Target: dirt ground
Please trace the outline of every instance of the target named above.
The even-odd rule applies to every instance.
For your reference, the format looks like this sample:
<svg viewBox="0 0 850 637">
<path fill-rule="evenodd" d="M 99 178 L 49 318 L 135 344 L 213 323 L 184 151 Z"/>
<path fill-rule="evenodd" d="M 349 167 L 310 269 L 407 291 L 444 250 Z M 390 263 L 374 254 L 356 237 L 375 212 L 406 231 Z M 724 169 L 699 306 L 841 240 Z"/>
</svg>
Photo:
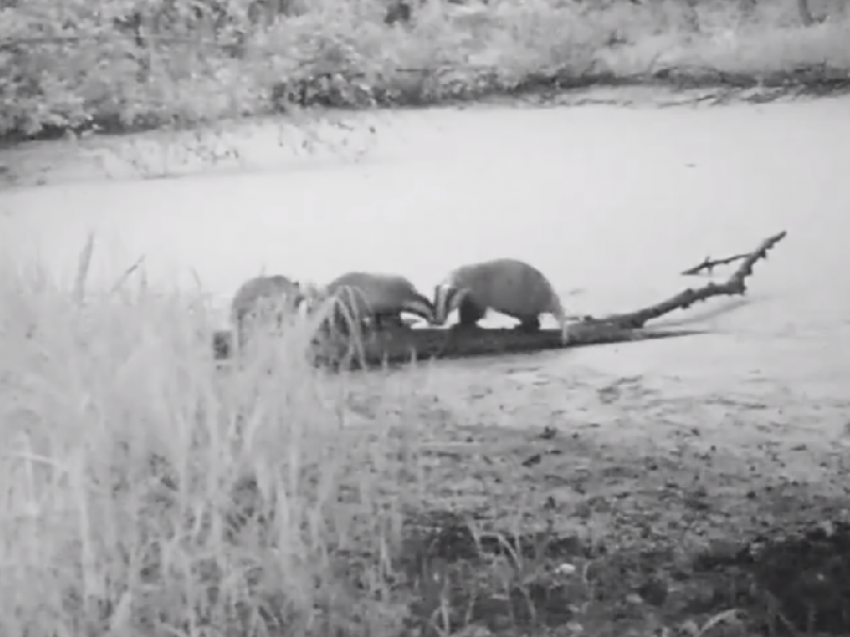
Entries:
<svg viewBox="0 0 850 637">
<path fill-rule="evenodd" d="M 544 359 L 572 354 L 553 353 L 459 365 L 442 363 L 422 373 L 430 398 L 423 398 L 417 428 L 421 427 L 429 498 L 418 551 L 445 567 L 447 624 L 453 631 L 472 623 L 498 634 L 591 634 L 595 635 L 702 634 L 846 634 L 848 627 L 848 453 L 846 440 L 831 438 L 829 431 L 846 433 L 847 400 L 814 398 L 756 381 L 756 392 L 743 383 L 734 391 L 668 385 L 646 373 L 615 377 L 577 362 L 569 374 L 552 373 Z M 623 345 L 638 350 L 656 344 Z"/>
<path fill-rule="evenodd" d="M 694 337 L 462 362 L 444 362 L 363 381 L 363 395 L 401 401 L 413 385 L 430 501 L 418 524 L 422 538 L 410 551 L 438 565 L 439 573 L 421 590 L 420 618 L 442 607 L 449 632 L 526 634 L 850 634 L 850 539 L 848 507 L 850 418 L 850 262 L 847 249 L 850 149 L 849 100 L 845 98 L 810 102 L 694 108 L 592 106 L 549 110 L 489 108 L 408 113 L 382 118 L 377 138 L 359 159 L 281 159 L 262 159 L 259 170 L 164 180 L 79 181 L 76 177 L 0 193 L 5 238 L 40 249 L 59 271 L 73 256 L 92 227 L 119 241 L 122 251 L 106 258 L 113 274 L 142 255 L 163 277 L 193 269 L 223 299 L 260 267 L 321 280 L 353 268 L 402 271 L 426 290 L 454 263 L 510 253 L 530 260 L 550 274 L 572 309 L 593 315 L 634 309 L 705 281 L 676 274 L 707 256 L 720 257 L 752 249 L 766 236 L 787 229 L 788 236 L 756 270 L 745 299 L 714 300 L 668 319 L 708 332 Z M 489 536 L 470 540 L 467 527 L 526 538 L 512 553 Z M 749 612 L 705 628 L 704 621 L 737 607 Z M 782 544 L 798 531 L 820 533 L 794 546 Z M 365 402 L 354 408 L 365 425 L 376 412 Z"/>
</svg>

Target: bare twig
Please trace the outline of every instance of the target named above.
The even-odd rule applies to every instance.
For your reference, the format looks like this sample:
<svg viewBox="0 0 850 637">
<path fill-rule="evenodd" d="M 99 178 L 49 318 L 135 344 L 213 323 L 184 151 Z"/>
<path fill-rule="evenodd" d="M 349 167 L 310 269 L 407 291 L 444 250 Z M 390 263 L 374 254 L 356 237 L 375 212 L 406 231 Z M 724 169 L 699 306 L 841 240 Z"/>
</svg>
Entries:
<svg viewBox="0 0 850 637">
<path fill-rule="evenodd" d="M 690 276 L 697 275 L 706 270 L 711 274 L 714 268 L 721 265 L 726 265 L 743 259 L 749 256 L 749 252 L 740 254 L 720 259 L 712 259 L 708 256 L 699 264 L 685 270 L 681 273 L 684 276 Z"/>
</svg>

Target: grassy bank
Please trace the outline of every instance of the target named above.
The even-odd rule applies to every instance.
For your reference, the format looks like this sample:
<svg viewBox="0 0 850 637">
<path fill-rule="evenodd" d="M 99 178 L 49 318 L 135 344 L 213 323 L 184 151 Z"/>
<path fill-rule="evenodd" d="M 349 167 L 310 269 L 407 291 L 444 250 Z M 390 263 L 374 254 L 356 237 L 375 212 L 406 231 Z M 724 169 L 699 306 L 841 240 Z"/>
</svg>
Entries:
<svg viewBox="0 0 850 637">
<path fill-rule="evenodd" d="M 108 294 L 85 289 L 85 258 L 74 281 L 59 282 L 42 270 L 3 262 L 0 268 L 0 404 L 5 445 L 0 460 L 0 570 L 0 633 L 37 636 L 93 634 L 130 635 L 350 636 L 541 635 L 759 634 L 764 627 L 814 621 L 813 630 L 846 635 L 848 529 L 828 520 L 843 501 L 827 498 L 829 486 L 784 480 L 766 457 L 755 470 L 750 459 L 699 451 L 678 440 L 674 448 L 603 445 L 587 436 L 537 428 L 514 430 L 476 424 L 443 402 L 428 384 L 433 371 L 423 367 L 405 374 L 328 375 L 302 363 L 307 331 L 294 328 L 281 339 L 265 342 L 240 368 L 218 369 L 211 356 L 211 309 L 203 295 L 155 293 L 127 282 Z M 816 535 L 787 549 L 783 543 L 799 522 L 821 521 Z"/>
<path fill-rule="evenodd" d="M 726 84 L 734 86 L 781 84 L 846 85 L 850 61 L 847 45 L 850 20 L 841 0 L 813 2 L 814 25 L 802 27 L 796 3 L 790 0 L 722 1 L 568 2 L 564 0 L 505 0 L 462 6 L 431 0 L 413 8 L 411 21 L 387 24 L 389 6 L 382 0 L 277 3 L 273 12 L 260 2 L 158 3 L 142 14 L 115 2 L 65 3 L 60 8 L 47 0 L 34 0 L 0 9 L 0 72 L 6 79 L 0 90 L 0 134 L 8 139 L 58 133 L 69 129 L 115 131 L 166 126 L 186 126 L 319 105 L 359 108 L 429 104 L 462 99 L 608 83 L 660 81 L 677 85 Z"/>
</svg>

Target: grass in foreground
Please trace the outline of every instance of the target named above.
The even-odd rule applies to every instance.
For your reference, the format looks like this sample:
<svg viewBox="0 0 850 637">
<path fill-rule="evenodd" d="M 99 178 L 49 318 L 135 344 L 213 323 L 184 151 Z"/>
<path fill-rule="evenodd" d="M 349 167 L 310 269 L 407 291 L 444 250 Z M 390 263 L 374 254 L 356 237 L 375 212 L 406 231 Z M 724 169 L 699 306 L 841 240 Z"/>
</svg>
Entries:
<svg viewBox="0 0 850 637">
<path fill-rule="evenodd" d="M 3 633 L 42 635 L 171 630 L 179 634 L 263 634 L 262 625 L 276 626 L 289 634 L 336 634 L 338 621 L 360 623 L 360 634 L 393 634 L 401 616 L 386 592 L 385 564 L 397 553 L 401 505 L 411 500 L 402 460 L 385 454 L 398 426 L 389 418 L 358 436 L 347 429 L 347 380 L 326 381 L 297 356 L 302 334 L 275 342 L 243 368 L 222 372 L 214 364 L 202 299 L 139 292 L 82 297 L 57 287 L 42 274 L 22 275 L 7 267 L 2 275 L 3 423 L 6 443 L 2 466 L 4 591 L 1 597 Z"/>
<path fill-rule="evenodd" d="M 570 2 L 559 0 L 496 0 L 459 7 L 442 0 L 428 0 L 415 9 L 410 23 L 386 25 L 387 3 L 382 0 L 299 2 L 280 3 L 283 13 L 251 13 L 264 3 L 242 0 L 223 6 L 183 2 L 154 4 L 143 14 L 113 2 L 67 4 L 60 16 L 50 0 L 33 0 L 3 9 L 0 22 L 0 72 L 10 79 L 0 91 L 0 134 L 11 139 L 49 133 L 191 126 L 282 111 L 291 115 L 297 106 L 333 106 L 357 108 L 430 104 L 485 96 L 625 82 L 744 86 L 783 85 L 845 86 L 850 65 L 848 12 L 842 0 L 812 2 L 817 24 L 803 28 L 795 3 L 789 0 L 721 1 Z"/>
<path fill-rule="evenodd" d="M 438 399 L 426 393 L 427 368 L 400 374 L 329 375 L 302 362 L 308 332 L 294 328 L 281 338 L 264 342 L 238 367 L 217 369 L 210 345 L 212 331 L 206 301 L 199 296 L 120 290 L 109 295 L 84 292 L 85 258 L 75 286 L 61 286 L 44 272 L 3 264 L 0 276 L 0 369 L 4 450 L 0 460 L 2 492 L 0 630 L 3 634 L 340 635 L 549 635 L 752 634 L 766 626 L 778 634 L 819 603 L 812 632 L 846 626 L 848 530 L 834 524 L 794 552 L 737 553 L 728 538 L 743 539 L 756 530 L 784 535 L 790 521 L 825 515 L 811 488 L 786 484 L 772 491 L 767 478 L 732 481 L 714 464 L 680 453 L 637 454 L 557 431 L 523 431 L 459 425 Z M 790 500 L 796 502 L 792 516 L 779 511 Z"/>
</svg>

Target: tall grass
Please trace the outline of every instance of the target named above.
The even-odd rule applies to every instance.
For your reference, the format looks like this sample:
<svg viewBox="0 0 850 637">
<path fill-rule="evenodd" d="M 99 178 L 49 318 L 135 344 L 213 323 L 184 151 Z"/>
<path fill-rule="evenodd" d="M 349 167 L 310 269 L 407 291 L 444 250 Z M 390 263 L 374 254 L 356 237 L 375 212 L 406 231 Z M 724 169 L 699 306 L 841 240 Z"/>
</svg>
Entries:
<svg viewBox="0 0 850 637">
<path fill-rule="evenodd" d="M 263 336 L 239 364 L 222 370 L 213 359 L 211 311 L 201 294 L 160 294 L 127 281 L 109 293 L 85 288 L 88 256 L 84 253 L 75 283 L 62 284 L 43 269 L 0 262 L 0 414 L 4 443 L 0 459 L 0 633 L 11 635 L 151 634 L 164 635 L 398 635 L 407 605 L 393 591 L 405 509 L 416 505 L 416 482 L 404 425 L 410 414 L 383 409 L 380 395 L 371 396 L 372 425 L 352 427 L 350 401 L 359 389 L 352 378 L 320 372 L 303 357 L 308 331 L 294 329 L 275 339 Z"/>
</svg>

